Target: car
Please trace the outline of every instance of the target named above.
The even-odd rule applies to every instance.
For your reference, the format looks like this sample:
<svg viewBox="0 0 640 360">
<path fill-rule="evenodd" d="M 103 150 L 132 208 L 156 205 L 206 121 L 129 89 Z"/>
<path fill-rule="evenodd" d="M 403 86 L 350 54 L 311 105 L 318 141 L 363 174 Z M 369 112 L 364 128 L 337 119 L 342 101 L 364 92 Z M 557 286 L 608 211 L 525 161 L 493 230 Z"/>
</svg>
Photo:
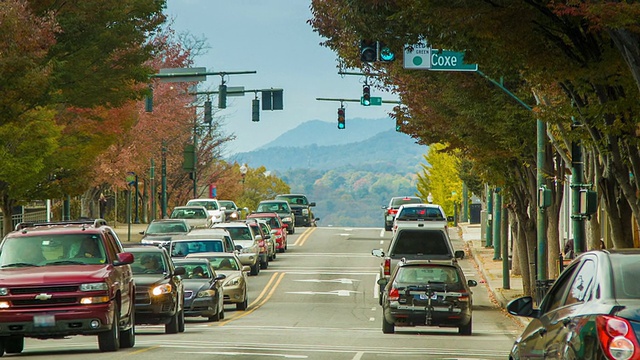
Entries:
<svg viewBox="0 0 640 360">
<path fill-rule="evenodd" d="M 286 229 L 283 225 L 278 214 L 276 213 L 255 213 L 247 216 L 247 219 L 262 219 L 266 221 L 269 225 L 271 229 L 271 233 L 274 238 L 277 252 L 283 253 L 288 249 L 287 242 L 287 233 Z"/>
<path fill-rule="evenodd" d="M 141 239 L 141 243 L 145 244 L 160 245 L 164 244 L 171 240 L 172 236 L 186 234 L 192 229 L 186 219 L 155 219 L 150 222 L 145 231 L 139 233 L 144 236 Z"/>
<path fill-rule="evenodd" d="M 512 315 L 530 318 L 529 323 L 515 340 L 509 358 L 514 360 L 538 357 L 542 354 L 558 354 L 557 358 L 574 359 L 637 359 L 640 352 L 637 326 L 640 321 L 640 283 L 637 279 L 640 269 L 640 248 L 613 250 L 592 250 L 578 255 L 560 274 L 543 297 L 539 301 L 539 307 L 534 307 L 534 299 L 529 295 L 512 300 L 507 306 L 507 311 Z"/>
<path fill-rule="evenodd" d="M 251 270 L 250 275 L 258 275 L 260 270 L 260 249 L 254 228 L 244 221 L 235 221 L 221 224 L 214 224 L 213 228 L 224 228 L 229 232 L 234 243 L 235 244 L 241 247 L 239 251 L 238 256 L 242 264 L 250 266 Z"/>
<path fill-rule="evenodd" d="M 384 288 L 382 302 L 383 315 L 382 320 L 382 332 L 386 334 L 395 333 L 395 327 L 433 326 L 444 327 L 457 327 L 460 335 L 472 335 L 472 293 L 470 287 L 477 286 L 477 281 L 466 279 L 462 270 L 456 261 L 403 260 L 398 265 L 388 280 L 384 278 L 378 279 L 378 284 Z"/>
<path fill-rule="evenodd" d="M 264 227 L 265 222 L 257 219 L 249 219 L 245 221 L 253 228 L 256 238 L 260 252 L 259 251 L 260 265 L 261 269 L 267 269 L 270 261 L 272 260 L 272 255 L 275 255 L 275 246 L 271 240 L 271 236 L 270 229 Z"/>
<path fill-rule="evenodd" d="M 423 203 L 422 199 L 418 197 L 414 196 L 402 196 L 398 197 L 392 197 L 389 202 L 388 206 L 382 206 L 382 209 L 384 209 L 384 227 L 386 231 L 391 231 L 396 214 L 400 206 L 404 204 L 416 204 Z"/>
<path fill-rule="evenodd" d="M 280 194 L 275 197 L 275 200 L 284 200 L 288 202 L 295 218 L 295 225 L 306 227 L 313 226 L 317 226 L 317 221 L 321 220 L 315 217 L 311 208 L 316 206 L 316 202 L 310 202 L 305 194 Z"/>
<path fill-rule="evenodd" d="M 172 334 L 183 332 L 185 328 L 184 315 L 184 290 L 181 275 L 185 275 L 185 269 L 181 267 L 175 267 L 167 251 L 162 247 L 146 245 L 138 245 L 126 248 L 134 255 L 135 262 L 131 265 L 136 286 L 135 305 L 135 319 L 137 324 L 165 325 L 165 333 Z"/>
<path fill-rule="evenodd" d="M 209 228 L 213 223 L 212 216 L 209 214 L 204 206 L 188 205 L 190 206 L 176 206 L 170 214 L 169 218 L 174 219 L 182 219 L 186 220 L 189 225 L 191 229 L 200 228 Z"/>
<path fill-rule="evenodd" d="M 204 206 L 211 217 L 212 223 L 222 223 L 226 221 L 225 209 L 221 206 L 217 199 L 211 198 L 200 198 L 187 201 L 186 206 Z"/>
<path fill-rule="evenodd" d="M 448 221 L 454 221 L 453 217 L 447 217 L 442 206 L 435 204 L 404 204 L 399 207 L 393 222 L 392 229 L 393 233 L 396 233 L 398 227 L 421 227 L 425 225 L 425 223 L 438 224 L 444 227 L 445 229 L 448 228 Z"/>
<path fill-rule="evenodd" d="M 464 250 L 459 250 L 455 251 L 448 234 L 448 230 L 436 224 L 426 225 L 424 227 L 416 228 L 401 228 L 395 233 L 390 242 L 386 253 L 381 249 L 373 249 L 371 254 L 384 259 L 379 268 L 379 279 L 383 278 L 388 280 L 397 264 L 403 259 L 410 260 L 443 260 L 447 261 L 464 258 Z M 382 302 L 382 288 L 379 288 L 379 301 Z"/>
<path fill-rule="evenodd" d="M 288 234 L 292 234 L 295 233 L 295 217 L 290 207 L 288 202 L 284 200 L 264 200 L 260 201 L 256 209 L 253 213 L 277 213 L 280 217 L 284 225 L 286 225 Z"/>
<path fill-rule="evenodd" d="M 224 208 L 225 217 L 225 221 L 231 221 L 240 220 L 241 218 L 241 209 L 238 208 L 234 201 L 228 200 L 218 200 L 218 202 L 221 208 Z"/>
<path fill-rule="evenodd" d="M 227 276 L 223 281 L 223 286 L 224 304 L 235 304 L 237 310 L 246 310 L 248 307 L 247 274 L 250 270 L 250 266 L 242 265 L 238 257 L 232 253 L 209 252 L 207 253 L 200 253 L 187 255 L 186 259 L 194 257 L 203 258 L 208 260 L 217 273 Z"/>
<path fill-rule="evenodd" d="M 186 317 L 205 317 L 210 321 L 218 321 L 224 318 L 224 312 L 223 283 L 226 276 L 221 274 L 217 274 L 210 264 L 208 260 L 203 258 L 184 258 L 182 259 L 173 259 L 175 265 L 185 268 L 185 273 L 183 281 L 184 287 L 184 313 Z"/>
<path fill-rule="evenodd" d="M 17 224 L 16 229 L 5 236 L 0 246 L 0 337 L 12 340 L 3 342 L 4 347 L 0 346 L 1 353 L 21 353 L 24 348 L 24 338 L 59 339 L 75 335 L 97 335 L 99 349 L 104 352 L 133 347 L 135 343 L 135 315 L 134 304 L 135 284 L 130 264 L 134 263 L 134 254 L 125 251 L 115 231 L 101 219 L 81 219 L 71 221 Z"/>
</svg>

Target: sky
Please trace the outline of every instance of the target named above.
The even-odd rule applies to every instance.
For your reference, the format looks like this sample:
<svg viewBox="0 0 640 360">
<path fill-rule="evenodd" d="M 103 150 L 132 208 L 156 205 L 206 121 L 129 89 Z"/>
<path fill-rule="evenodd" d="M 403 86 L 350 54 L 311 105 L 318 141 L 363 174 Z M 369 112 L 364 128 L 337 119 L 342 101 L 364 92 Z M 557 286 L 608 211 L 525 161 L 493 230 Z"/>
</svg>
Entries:
<svg viewBox="0 0 640 360">
<path fill-rule="evenodd" d="M 247 90 L 276 88 L 284 90 L 284 109 L 276 111 L 260 111 L 260 122 L 252 122 L 251 106 L 254 93 L 248 93 L 241 97 L 227 97 L 227 109 L 214 110 L 214 116 L 223 120 L 226 135 L 233 134 L 238 138 L 226 146 L 226 155 L 253 150 L 272 141 L 285 132 L 307 121 L 316 120 L 335 122 L 338 136 L 348 136 L 349 118 L 379 119 L 387 117 L 394 104 L 365 107 L 353 102 L 345 102 L 346 130 L 337 130 L 337 111 L 340 101 L 320 101 L 315 98 L 348 99 L 360 99 L 364 77 L 355 75 L 338 75 L 337 56 L 331 49 L 318 45 L 324 40 L 307 22 L 312 16 L 308 0 L 167 0 L 166 14 L 173 22 L 172 28 L 179 33 L 186 32 L 205 39 L 209 48 L 207 53 L 196 58 L 194 67 L 204 67 L 210 72 L 257 71 L 253 74 L 228 75 L 225 80 L 228 87 L 243 86 Z M 207 81 L 199 83 L 199 91 L 216 91 L 221 82 L 221 76 L 207 76 Z M 393 95 L 371 87 L 371 97 L 381 96 L 384 101 L 398 99 Z M 389 129 L 395 128 L 395 123 L 389 118 Z M 212 98 L 213 105 L 217 106 L 217 98 Z M 359 72 L 353 69 L 346 69 L 351 72 Z"/>
</svg>

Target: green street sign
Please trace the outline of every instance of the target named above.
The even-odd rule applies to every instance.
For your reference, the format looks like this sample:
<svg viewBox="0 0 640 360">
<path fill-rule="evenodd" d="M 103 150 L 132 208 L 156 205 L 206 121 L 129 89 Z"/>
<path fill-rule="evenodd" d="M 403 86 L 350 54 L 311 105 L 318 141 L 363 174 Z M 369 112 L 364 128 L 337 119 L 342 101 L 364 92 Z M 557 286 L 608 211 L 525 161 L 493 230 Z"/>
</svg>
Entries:
<svg viewBox="0 0 640 360">
<path fill-rule="evenodd" d="M 478 64 L 464 64 L 464 53 L 446 50 L 441 50 L 431 49 L 431 71 L 478 71 Z"/>
<path fill-rule="evenodd" d="M 370 97 L 370 103 L 369 105 L 365 105 L 364 102 L 364 97 L 361 97 L 360 103 L 364 106 L 378 106 L 382 105 L 382 98 L 380 97 Z"/>
</svg>

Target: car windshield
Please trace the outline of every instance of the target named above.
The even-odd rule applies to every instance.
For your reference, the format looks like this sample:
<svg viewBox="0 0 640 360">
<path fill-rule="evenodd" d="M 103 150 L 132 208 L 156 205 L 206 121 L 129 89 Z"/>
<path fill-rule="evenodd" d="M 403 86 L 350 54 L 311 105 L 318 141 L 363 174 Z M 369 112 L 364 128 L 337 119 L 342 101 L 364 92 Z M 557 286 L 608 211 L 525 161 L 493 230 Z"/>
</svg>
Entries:
<svg viewBox="0 0 640 360">
<path fill-rule="evenodd" d="M 167 272 L 168 265 L 165 260 L 164 256 L 157 252 L 135 252 L 134 255 L 135 260 L 132 266 L 132 270 L 134 275 L 139 274 L 161 274 Z"/>
<path fill-rule="evenodd" d="M 213 274 L 209 271 L 209 267 L 200 262 L 189 263 L 185 262 L 181 262 L 176 264 L 176 266 L 181 266 L 185 268 L 185 278 L 190 279 L 211 279 Z"/>
<path fill-rule="evenodd" d="M 203 206 L 208 210 L 218 210 L 218 206 L 216 201 L 190 201 L 186 203 L 189 206 Z"/>
<path fill-rule="evenodd" d="M 146 231 L 147 234 L 152 234 L 175 233 L 184 233 L 188 232 L 188 228 L 187 228 L 186 224 L 178 222 L 169 222 L 165 223 L 161 222 L 152 222 L 148 227 Z"/>
<path fill-rule="evenodd" d="M 208 259 L 213 268 L 217 270 L 233 270 L 237 271 L 241 269 L 235 258 L 231 257 L 210 257 Z"/>
<path fill-rule="evenodd" d="M 172 213 L 170 217 L 180 219 L 206 219 L 208 215 L 204 209 L 186 208 L 188 209 L 175 209 Z"/>
<path fill-rule="evenodd" d="M 51 234 L 47 235 L 15 238 L 6 238 L 0 250 L 0 267 L 38 266 L 49 265 L 80 264 L 105 264 L 107 257 L 100 235 L 96 234 Z"/>
<path fill-rule="evenodd" d="M 277 196 L 277 199 L 286 201 L 290 204 L 303 205 L 308 205 L 308 203 L 306 197 L 300 196 Z"/>
<path fill-rule="evenodd" d="M 247 227 L 241 226 L 243 227 L 228 227 L 226 228 L 228 231 L 230 235 L 233 240 L 253 240 L 249 228 Z"/>
<path fill-rule="evenodd" d="M 257 211 L 260 212 L 290 212 L 290 207 L 289 209 L 288 203 L 283 201 L 283 202 L 262 203 L 258 205 Z"/>
<path fill-rule="evenodd" d="M 211 252 L 224 252 L 223 248 L 222 241 L 192 240 L 194 241 L 175 241 L 171 242 L 171 257 L 182 257 L 192 253 Z"/>
<path fill-rule="evenodd" d="M 219 201 L 219 205 L 222 207 L 224 207 L 228 210 L 236 210 L 237 208 L 233 202 L 231 201 Z"/>
</svg>

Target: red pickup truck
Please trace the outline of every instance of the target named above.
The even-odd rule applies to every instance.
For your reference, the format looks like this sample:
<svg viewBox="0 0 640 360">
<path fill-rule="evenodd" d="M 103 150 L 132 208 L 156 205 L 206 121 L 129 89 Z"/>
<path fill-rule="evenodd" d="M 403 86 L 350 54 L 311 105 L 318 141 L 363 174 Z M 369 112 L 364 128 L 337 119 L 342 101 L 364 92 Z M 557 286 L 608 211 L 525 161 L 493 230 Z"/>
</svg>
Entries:
<svg viewBox="0 0 640 360">
<path fill-rule="evenodd" d="M 6 353 L 22 353 L 24 346 L 24 338 L 57 339 L 73 335 L 97 335 L 100 351 L 115 351 L 121 348 L 133 347 L 135 343 L 134 319 L 135 287 L 130 265 L 134 259 L 133 254 L 125 252 L 117 236 L 103 219 L 53 223 L 19 224 L 16 231 L 9 233 L 0 244 L 0 356 Z"/>
</svg>

